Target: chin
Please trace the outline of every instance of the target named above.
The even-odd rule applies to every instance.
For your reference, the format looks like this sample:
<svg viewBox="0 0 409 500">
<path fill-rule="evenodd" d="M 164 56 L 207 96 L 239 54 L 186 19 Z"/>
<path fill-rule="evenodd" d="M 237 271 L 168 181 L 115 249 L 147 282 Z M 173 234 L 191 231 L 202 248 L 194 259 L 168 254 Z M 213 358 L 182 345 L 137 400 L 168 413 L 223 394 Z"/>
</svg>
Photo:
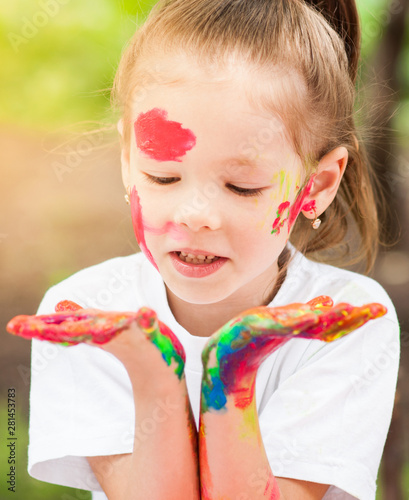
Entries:
<svg viewBox="0 0 409 500">
<path fill-rule="evenodd" d="M 185 289 L 181 287 L 174 287 L 166 285 L 166 287 L 169 293 L 169 291 L 180 300 L 190 304 L 201 305 L 208 305 L 218 303 L 229 297 L 230 294 L 226 291 L 222 292 L 214 293 L 214 287 L 211 288 L 210 286 L 202 285 L 201 290 L 194 290 L 194 287 L 189 286 Z"/>
</svg>

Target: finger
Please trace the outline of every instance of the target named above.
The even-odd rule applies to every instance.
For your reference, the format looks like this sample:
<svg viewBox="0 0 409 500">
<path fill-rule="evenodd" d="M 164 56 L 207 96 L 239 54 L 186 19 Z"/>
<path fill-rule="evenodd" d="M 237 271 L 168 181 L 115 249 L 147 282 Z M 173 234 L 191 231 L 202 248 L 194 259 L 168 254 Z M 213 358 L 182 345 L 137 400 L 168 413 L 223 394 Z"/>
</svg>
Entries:
<svg viewBox="0 0 409 500">
<path fill-rule="evenodd" d="M 324 306 L 329 307 L 333 306 L 333 301 L 330 296 L 326 296 L 322 295 L 324 296 L 319 296 L 307 302 L 307 304 L 308 304 L 315 309 L 315 308 L 319 308 Z"/>
<path fill-rule="evenodd" d="M 234 335 L 238 334 L 243 328 L 251 332 L 251 336 L 262 334 L 272 334 L 278 337 L 297 334 L 297 332 L 315 325 L 318 321 L 317 314 L 311 310 L 311 306 L 306 304 L 292 304 L 287 306 L 271 308 L 265 307 L 254 308 L 244 312 L 242 316 L 226 324 L 223 328 L 223 335 L 230 329 Z"/>
<path fill-rule="evenodd" d="M 76 303 L 72 301 L 68 300 L 64 300 L 59 302 L 58 302 L 56 306 L 55 307 L 55 312 L 72 311 L 82 309 L 82 307 Z"/>
<path fill-rule="evenodd" d="M 40 318 L 35 316 L 20 315 L 15 317 L 8 323 L 6 328 L 9 333 L 31 340 L 32 339 L 37 339 L 47 341 L 60 343 L 66 345 L 74 345 L 78 343 L 73 339 L 70 343 L 66 337 L 60 338 L 53 325 L 49 325 Z"/>
<path fill-rule="evenodd" d="M 183 376 L 185 361 L 185 352 L 179 340 L 169 327 L 158 320 L 157 314 L 153 310 L 146 307 L 139 309 L 136 315 L 136 322 L 138 326 L 146 336 L 158 349 L 161 353 L 163 358 L 169 367 L 173 362 L 175 365 L 175 372 L 179 379 Z"/>
<path fill-rule="evenodd" d="M 74 311 L 67 311 L 49 315 L 29 316 L 19 316 L 12 319 L 7 326 L 7 330 L 11 333 L 30 339 L 34 338 L 54 342 L 61 343 L 65 345 L 74 345 L 81 342 L 90 341 L 99 344 L 103 344 L 108 342 L 115 336 L 129 326 L 135 317 L 135 313 L 112 313 L 99 311 L 91 309 L 81 309 Z"/>
<path fill-rule="evenodd" d="M 372 303 L 359 307 L 354 307 L 349 304 L 341 303 L 324 312 L 318 316 L 319 320 L 317 325 L 303 332 L 300 336 L 307 338 L 316 338 L 327 342 L 331 342 L 348 334 L 359 328 L 369 321 L 380 317 L 386 314 L 387 310 L 382 304 Z"/>
</svg>

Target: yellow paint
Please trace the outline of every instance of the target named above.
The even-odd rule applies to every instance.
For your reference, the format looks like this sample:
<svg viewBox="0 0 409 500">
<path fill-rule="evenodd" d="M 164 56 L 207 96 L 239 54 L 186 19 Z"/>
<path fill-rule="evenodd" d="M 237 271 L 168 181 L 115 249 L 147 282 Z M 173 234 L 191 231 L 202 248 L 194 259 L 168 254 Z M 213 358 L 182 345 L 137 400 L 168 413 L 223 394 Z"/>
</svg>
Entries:
<svg viewBox="0 0 409 500">
<path fill-rule="evenodd" d="M 256 406 L 253 401 L 247 408 L 243 409 L 242 410 L 243 421 L 240 427 L 239 433 L 239 437 L 243 439 L 248 439 L 250 435 L 259 434 L 259 427 Z"/>
</svg>

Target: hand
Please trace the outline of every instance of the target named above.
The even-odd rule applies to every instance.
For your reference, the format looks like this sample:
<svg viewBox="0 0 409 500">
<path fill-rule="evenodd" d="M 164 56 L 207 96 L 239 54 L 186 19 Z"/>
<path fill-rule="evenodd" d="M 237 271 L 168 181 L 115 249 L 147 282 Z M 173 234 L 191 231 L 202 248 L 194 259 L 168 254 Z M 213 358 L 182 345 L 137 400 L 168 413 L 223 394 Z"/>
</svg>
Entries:
<svg viewBox="0 0 409 500">
<path fill-rule="evenodd" d="M 180 378 L 183 374 L 185 359 L 184 349 L 177 337 L 166 325 L 159 321 L 155 312 L 149 308 L 143 307 L 135 313 L 129 312 L 109 312 L 93 309 L 85 309 L 71 301 L 62 301 L 57 304 L 55 314 L 34 316 L 17 316 L 10 321 L 7 326 L 7 332 L 29 339 L 36 339 L 59 343 L 66 346 L 71 346 L 80 343 L 95 345 L 113 354 L 127 366 L 127 359 L 130 363 L 135 360 L 131 356 L 135 349 L 146 351 L 149 346 L 153 344 L 160 352 L 163 359 L 168 366 L 173 365 L 175 374 Z"/>
<path fill-rule="evenodd" d="M 386 313 L 386 308 L 379 304 L 369 304 L 358 308 L 344 302 L 334 306 L 331 298 L 322 295 L 305 304 L 296 303 L 276 308 L 258 307 L 247 310 L 227 323 L 211 336 L 202 353 L 202 360 L 204 368 L 202 383 L 202 411 L 207 411 L 208 408 L 221 409 L 225 407 L 228 394 L 234 396 L 236 406 L 244 408 L 252 402 L 254 394 L 255 377 L 258 368 L 265 358 L 286 342 L 294 338 L 307 338 L 331 342 L 350 333 L 370 320 L 382 316 Z"/>
</svg>

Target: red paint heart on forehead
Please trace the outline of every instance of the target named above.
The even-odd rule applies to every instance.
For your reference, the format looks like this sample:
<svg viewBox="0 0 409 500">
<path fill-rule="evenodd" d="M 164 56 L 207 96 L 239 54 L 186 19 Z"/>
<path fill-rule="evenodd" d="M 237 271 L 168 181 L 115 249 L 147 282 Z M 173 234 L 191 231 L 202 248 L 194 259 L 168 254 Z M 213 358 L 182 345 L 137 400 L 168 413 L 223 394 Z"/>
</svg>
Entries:
<svg viewBox="0 0 409 500">
<path fill-rule="evenodd" d="M 158 108 L 154 108 L 146 113 L 140 113 L 134 124 L 135 135 L 138 148 L 149 157 L 158 161 L 175 161 L 182 162 L 180 158 L 195 146 L 196 142 L 196 137 L 191 130 L 182 128 L 181 124 L 167 119 L 168 113 L 164 110 Z"/>
</svg>

